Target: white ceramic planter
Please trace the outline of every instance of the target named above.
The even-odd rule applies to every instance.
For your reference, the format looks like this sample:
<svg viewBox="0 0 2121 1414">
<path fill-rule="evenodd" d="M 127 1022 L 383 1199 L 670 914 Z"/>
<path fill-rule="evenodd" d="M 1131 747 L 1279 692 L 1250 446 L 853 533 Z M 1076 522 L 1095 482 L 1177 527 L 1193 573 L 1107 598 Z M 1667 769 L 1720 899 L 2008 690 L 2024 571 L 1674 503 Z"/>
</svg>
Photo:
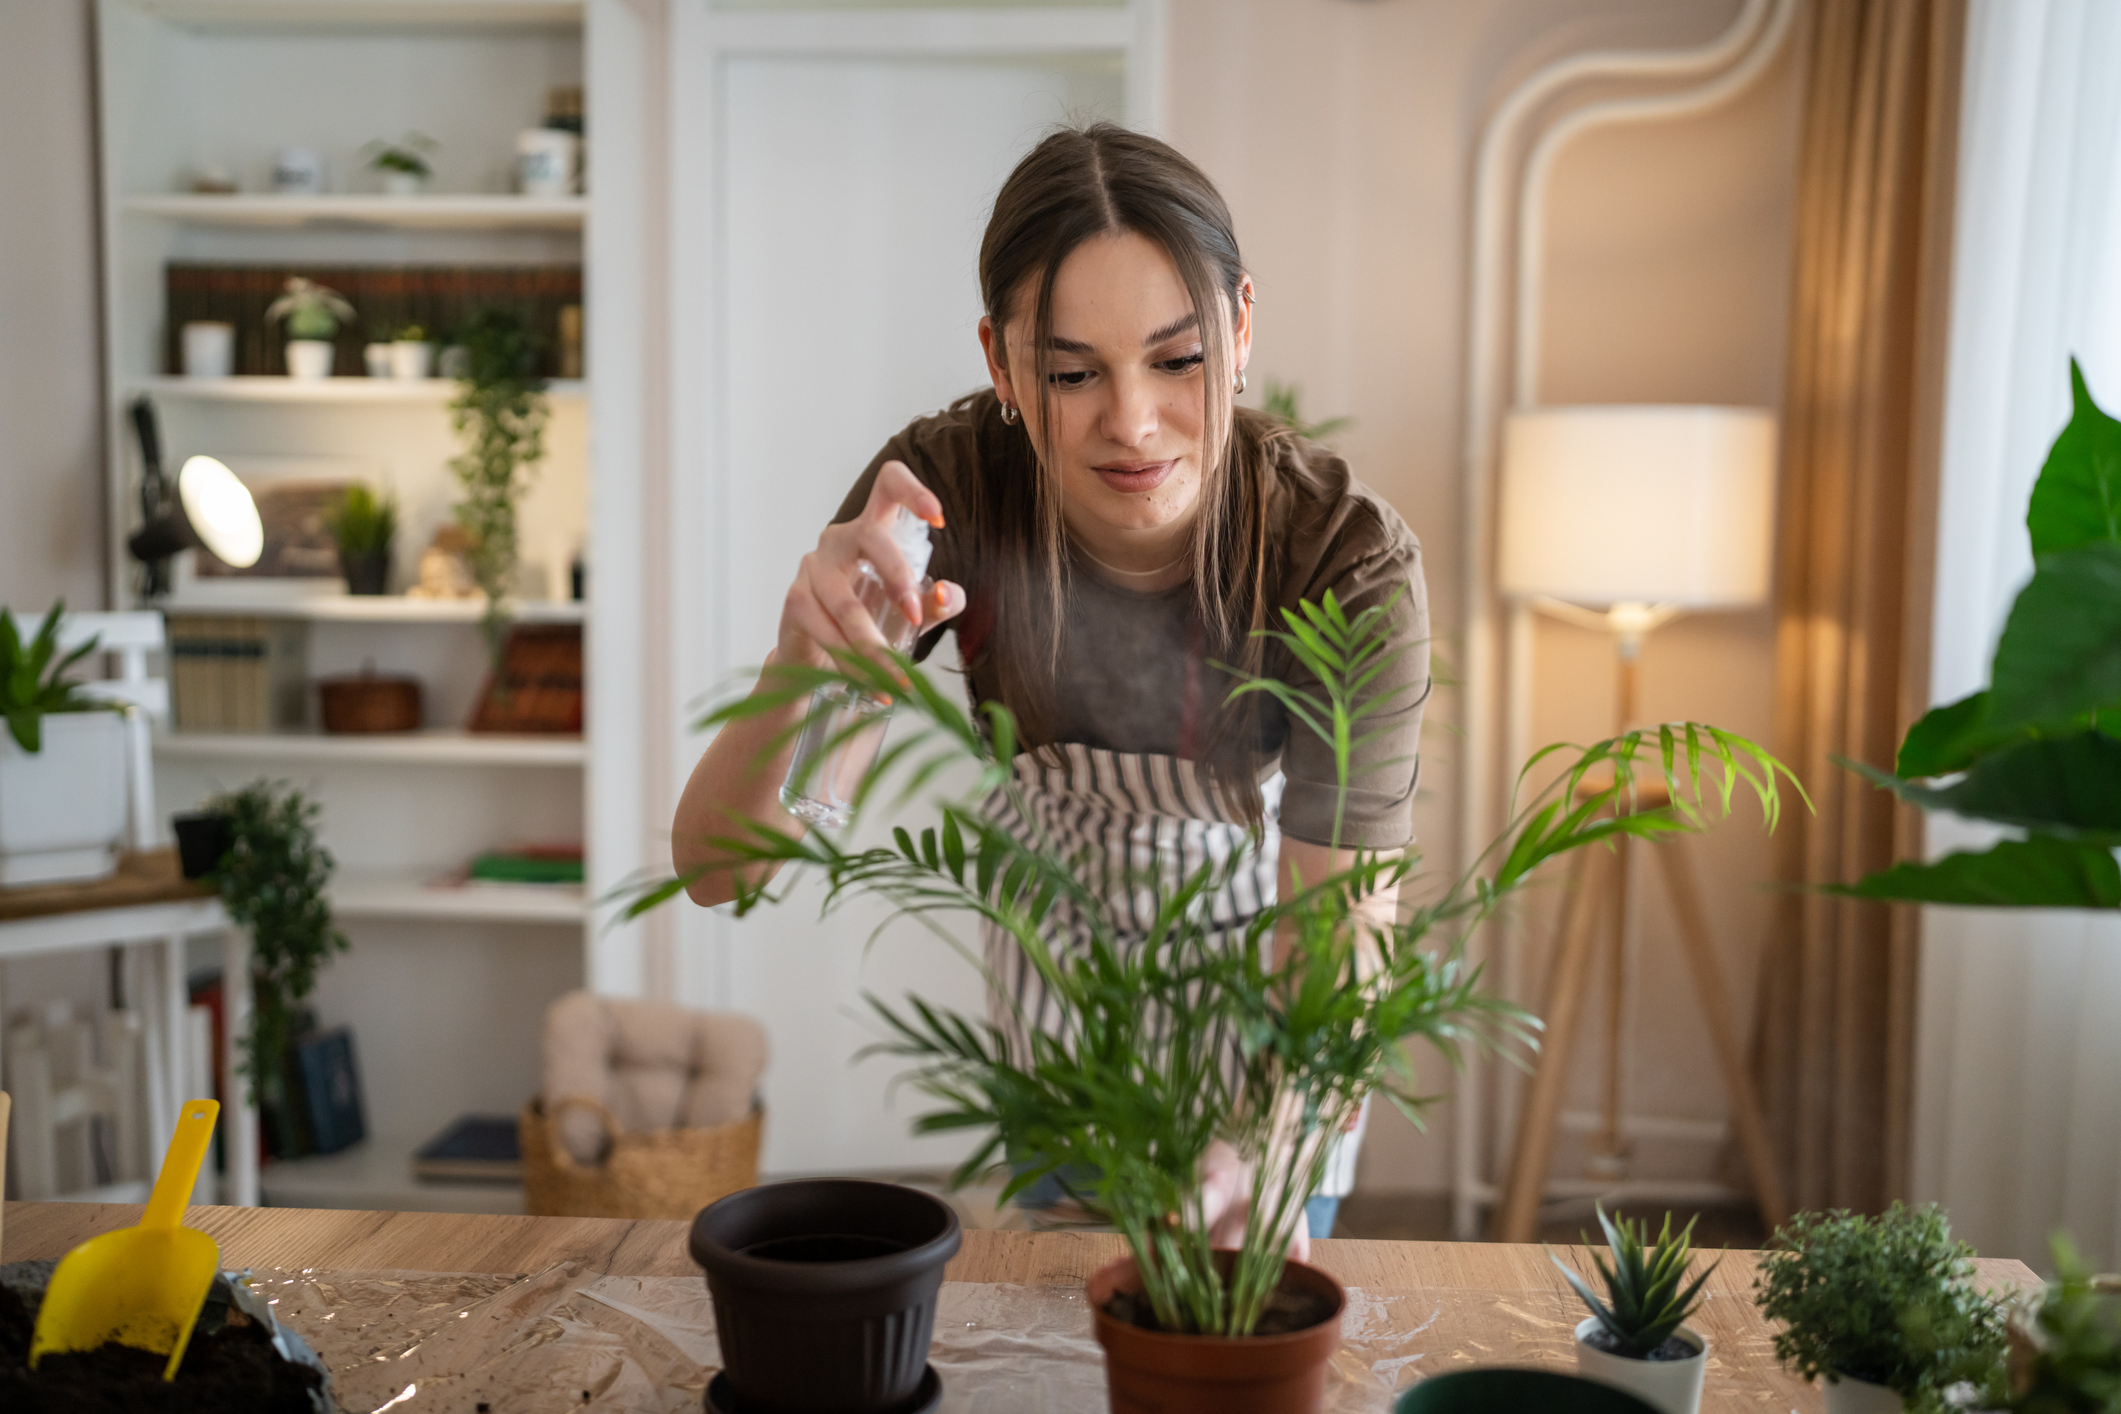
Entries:
<svg viewBox="0 0 2121 1414">
<path fill-rule="evenodd" d="M 284 345 L 288 376 L 300 380 L 318 380 L 331 377 L 335 347 L 332 342 L 321 340 L 290 340 Z"/>
<path fill-rule="evenodd" d="M 1821 1381 L 1826 1414 L 1901 1414 L 1903 1403 L 1899 1393 L 1887 1386 L 1846 1376 Z"/>
<path fill-rule="evenodd" d="M 126 828 L 128 800 L 126 723 L 116 711 L 47 714 L 42 720 L 41 750 L 34 755 L 23 752 L 10 736 L 0 730 L 0 886 L 98 879 L 113 873 Z"/>
<path fill-rule="evenodd" d="M 382 190 L 387 196 L 408 197 L 421 195 L 425 188 L 426 178 L 416 173 L 394 170 L 385 170 L 382 174 Z"/>
<path fill-rule="evenodd" d="M 423 380 L 431 376 L 435 347 L 432 343 L 399 340 L 390 345 L 391 372 L 395 379 L 410 381 Z"/>
<path fill-rule="evenodd" d="M 1698 1414 L 1704 1382 L 1708 1341 L 1690 1326 L 1681 1326 L 1676 1335 L 1695 1348 L 1697 1353 L 1692 1359 L 1673 1361 L 1647 1361 L 1615 1355 L 1586 1343 L 1586 1337 L 1600 1326 L 1596 1316 L 1583 1320 L 1575 1330 L 1578 1372 L 1582 1377 L 1620 1388 L 1666 1414 Z"/>
<path fill-rule="evenodd" d="M 369 378 L 386 379 L 392 377 L 391 344 L 383 342 L 365 344 L 363 350 L 364 369 Z"/>
</svg>

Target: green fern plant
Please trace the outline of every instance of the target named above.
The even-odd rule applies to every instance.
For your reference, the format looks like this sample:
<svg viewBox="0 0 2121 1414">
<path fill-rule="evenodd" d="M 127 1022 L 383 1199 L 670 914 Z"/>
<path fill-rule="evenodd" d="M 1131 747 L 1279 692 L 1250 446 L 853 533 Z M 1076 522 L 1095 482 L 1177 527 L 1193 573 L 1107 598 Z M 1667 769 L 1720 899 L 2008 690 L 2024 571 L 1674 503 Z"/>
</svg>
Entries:
<svg viewBox="0 0 2121 1414">
<path fill-rule="evenodd" d="M 1651 1244 L 1646 1220 L 1608 1217 L 1600 1204 L 1595 1209 L 1612 1261 L 1592 1247 L 1591 1258 L 1608 1292 L 1604 1300 L 1556 1254 L 1548 1254 L 1609 1335 L 1614 1353 L 1638 1359 L 1649 1359 L 1699 1307 L 1701 1289 L 1721 1259 L 1687 1281 L 1692 1256 L 1691 1239 L 1696 1220 L 1692 1218 L 1675 1238 L 1668 1211 L 1656 1241 Z M 1591 1247 L 1588 1234 L 1583 1234 L 1585 1247 Z"/>
<path fill-rule="evenodd" d="M 42 717 L 52 714 L 117 709 L 113 704 L 88 696 L 79 684 L 67 680 L 64 675 L 75 664 L 95 650 L 98 640 L 92 637 L 63 656 L 58 653 L 58 633 L 65 606 L 62 601 L 52 607 L 29 642 L 23 643 L 12 613 L 0 605 L 0 711 L 5 717 L 9 734 L 25 754 L 38 754 L 42 747 Z"/>
</svg>

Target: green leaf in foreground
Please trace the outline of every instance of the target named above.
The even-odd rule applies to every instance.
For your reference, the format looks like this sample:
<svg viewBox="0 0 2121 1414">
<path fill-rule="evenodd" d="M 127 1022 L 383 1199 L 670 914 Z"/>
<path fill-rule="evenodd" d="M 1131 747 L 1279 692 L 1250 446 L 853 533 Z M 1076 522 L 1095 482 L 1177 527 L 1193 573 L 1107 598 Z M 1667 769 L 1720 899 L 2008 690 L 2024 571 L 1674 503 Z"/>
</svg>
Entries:
<svg viewBox="0 0 2121 1414">
<path fill-rule="evenodd" d="M 1966 770 L 1982 752 L 2008 739 L 2010 734 L 1996 732 L 1988 726 L 1988 694 L 1985 690 L 1958 701 L 1933 708 L 1909 728 L 1895 763 L 1896 774 L 1904 779 L 1926 778 Z"/>
<path fill-rule="evenodd" d="M 2036 835 L 2024 841 L 2004 841 L 1984 853 L 1957 852 L 1931 864 L 1904 862 L 1873 874 L 1852 885 L 1829 886 L 1826 892 L 1862 899 L 1971 906 L 2121 908 L 2121 871 L 2110 850 L 2101 845 Z"/>
<path fill-rule="evenodd" d="M 1981 757 L 1957 782 L 1945 787 L 1924 787 L 1854 761 L 1841 764 L 1924 809 L 1940 809 L 2050 834 L 2121 846 L 2121 742 L 2096 731 L 2061 737 L 2027 737 Z"/>
<path fill-rule="evenodd" d="M 2099 543 L 2047 556 L 2039 560 L 2034 577 L 2016 599 L 1995 652 L 1989 696 L 1989 723 L 1996 729 L 2066 723 L 2086 712 L 2121 704 L 2121 544 Z"/>
<path fill-rule="evenodd" d="M 2053 445 L 2031 497 L 2027 519 L 2034 556 L 2039 557 L 2097 542 L 2121 543 L 2121 424 L 2094 404 L 2076 360 L 2071 359 L 2072 418 Z"/>
</svg>

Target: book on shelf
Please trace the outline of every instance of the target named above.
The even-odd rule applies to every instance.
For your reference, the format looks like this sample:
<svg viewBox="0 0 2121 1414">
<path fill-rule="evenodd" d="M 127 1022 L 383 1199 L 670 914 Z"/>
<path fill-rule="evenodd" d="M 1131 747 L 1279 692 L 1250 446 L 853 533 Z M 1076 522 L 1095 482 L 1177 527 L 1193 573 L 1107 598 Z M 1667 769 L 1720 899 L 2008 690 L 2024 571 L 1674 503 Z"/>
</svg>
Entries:
<svg viewBox="0 0 2121 1414">
<path fill-rule="evenodd" d="M 351 1029 L 346 1025 L 319 1031 L 313 1014 L 305 1010 L 297 1020 L 297 1032 L 281 1060 L 279 1094 L 261 1094 L 260 1113 L 262 1135 L 267 1156 L 278 1161 L 336 1153 L 365 1138 L 365 1109 L 359 1070 Z"/>
<path fill-rule="evenodd" d="M 415 1179 L 520 1184 L 522 1173 L 517 1120 L 510 1116 L 463 1115 L 415 1152 L 410 1163 Z"/>
<path fill-rule="evenodd" d="M 473 858 L 466 870 L 466 881 L 473 883 L 581 886 L 585 881 L 585 861 L 583 848 L 578 845 L 531 845 L 481 853 Z"/>
<path fill-rule="evenodd" d="M 169 614 L 167 624 L 175 727 L 186 732 L 268 732 L 302 727 L 306 717 L 306 626 L 299 621 L 256 616 Z"/>
</svg>

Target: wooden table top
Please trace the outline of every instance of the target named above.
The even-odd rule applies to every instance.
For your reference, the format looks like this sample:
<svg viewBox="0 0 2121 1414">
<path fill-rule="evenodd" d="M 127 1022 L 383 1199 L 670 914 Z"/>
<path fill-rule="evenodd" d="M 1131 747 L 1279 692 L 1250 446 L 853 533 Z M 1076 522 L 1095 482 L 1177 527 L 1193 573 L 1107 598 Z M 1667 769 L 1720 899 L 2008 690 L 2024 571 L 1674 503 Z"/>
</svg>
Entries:
<svg viewBox="0 0 2121 1414">
<path fill-rule="evenodd" d="M 95 881 L 0 888 L 0 922 L 112 908 L 187 901 L 214 895 L 214 888 L 200 881 L 184 880 L 174 848 L 124 855 L 115 874 Z"/>
<path fill-rule="evenodd" d="M 184 1221 L 220 1241 L 224 1266 L 294 1270 L 388 1270 L 528 1274 L 570 1261 L 603 1274 L 688 1277 L 699 1273 L 686 1250 L 686 1222 L 411 1213 L 193 1207 Z M 1542 1245 L 1329 1240 L 1315 1243 L 1313 1261 L 1345 1284 L 1376 1292 L 1460 1293 L 1507 1307 L 1511 1293 L 1541 1293 L 1546 1300 L 1564 1286 Z M 969 1231 L 945 1279 L 964 1282 L 1076 1285 L 1125 1250 L 1116 1234 Z M 0 1243 L 6 1261 L 58 1257 L 88 1237 L 138 1221 L 139 1206 L 68 1203 L 7 1203 Z M 1716 1347 L 1729 1353 L 1761 1343 L 1765 1329 L 1750 1296 L 1758 1252 L 1725 1252 L 1706 1289 L 1713 1295 L 1695 1321 Z M 1818 1408 L 1818 1393 L 1771 1369 L 1753 1377 L 1762 1387 L 1725 1390 L 1718 1407 Z M 1978 1264 L 1985 1283 L 1995 1287 L 2035 1285 L 2036 1274 L 2016 1260 L 1984 1259 Z M 1555 1248 L 1587 1273 L 1589 1262 L 1581 1248 Z"/>
</svg>

